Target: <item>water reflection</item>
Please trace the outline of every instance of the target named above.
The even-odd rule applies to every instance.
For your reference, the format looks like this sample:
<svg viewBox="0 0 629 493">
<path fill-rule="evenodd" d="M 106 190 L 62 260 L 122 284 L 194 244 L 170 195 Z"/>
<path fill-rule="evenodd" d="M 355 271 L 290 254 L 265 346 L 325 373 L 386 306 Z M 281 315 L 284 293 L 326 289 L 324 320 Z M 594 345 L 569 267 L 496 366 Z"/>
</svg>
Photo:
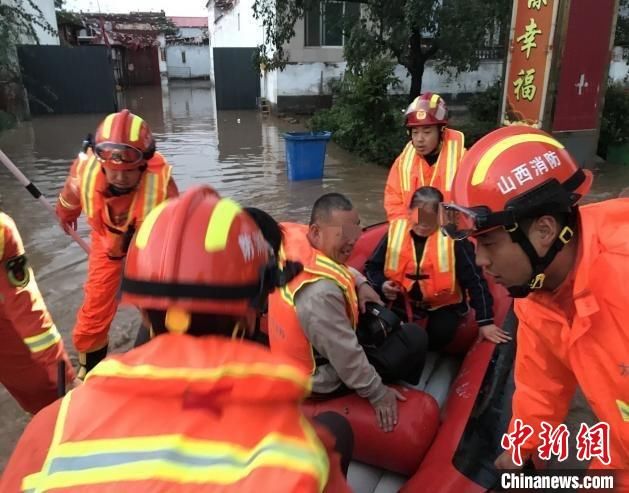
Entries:
<svg viewBox="0 0 629 493">
<path fill-rule="evenodd" d="M 148 120 L 155 134 L 158 148 L 174 166 L 174 177 L 182 191 L 194 184 L 210 184 L 224 195 L 233 197 L 244 205 L 264 208 L 280 220 L 308 221 L 313 201 L 324 192 L 344 192 L 358 208 L 364 225 L 385 219 L 381 201 L 388 169 L 365 164 L 333 144 L 329 144 L 324 180 L 293 183 L 287 182 L 283 132 L 300 129 L 275 118 L 262 117 L 257 111 L 216 111 L 213 92 L 206 83 L 177 83 L 166 88 L 146 87 L 119 94 L 120 104 Z M 1 208 L 14 217 L 22 234 L 44 296 L 68 347 L 73 351 L 69 335 L 76 312 L 82 300 L 82 286 L 86 270 L 85 255 L 60 229 L 44 210 L 3 167 L 0 171 Z M 0 147 L 51 201 L 55 199 L 86 134 L 93 131 L 105 115 L 94 114 L 38 117 L 16 129 L 0 134 Z M 608 166 L 596 179 L 592 198 L 599 200 L 615 195 L 629 183 L 629 167 Z M 111 333 L 111 346 L 119 351 L 130 347 L 138 319 L 135 310 L 125 309 L 116 317 Z M 0 468 L 20 433 L 19 426 L 0 428 Z M 10 423 L 22 416 L 11 399 L 0 391 L 0 413 Z M 85 238 L 88 234 L 87 225 L 81 219 L 78 230 Z"/>
</svg>

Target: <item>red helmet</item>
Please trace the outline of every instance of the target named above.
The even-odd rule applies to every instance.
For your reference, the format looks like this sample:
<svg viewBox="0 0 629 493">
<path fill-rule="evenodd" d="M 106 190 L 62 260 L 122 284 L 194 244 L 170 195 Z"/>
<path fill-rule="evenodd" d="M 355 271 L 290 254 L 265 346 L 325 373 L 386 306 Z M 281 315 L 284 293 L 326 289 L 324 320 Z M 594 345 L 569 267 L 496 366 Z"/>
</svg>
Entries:
<svg viewBox="0 0 629 493">
<path fill-rule="evenodd" d="M 145 161 L 153 157 L 155 150 L 155 143 L 153 135 L 147 123 L 140 117 L 131 113 L 126 109 L 119 112 L 108 115 L 99 126 L 96 132 L 94 151 L 96 155 L 105 167 L 118 170 L 129 170 L 136 169 L 143 165 Z"/>
<path fill-rule="evenodd" d="M 447 125 L 448 121 L 448 110 L 444 100 L 440 95 L 431 93 L 426 93 L 417 97 L 408 107 L 405 114 L 405 124 L 407 128 L 420 126 L 439 125 Z"/>
<path fill-rule="evenodd" d="M 128 253 L 122 286 L 122 301 L 144 309 L 160 310 L 170 314 L 208 313 L 241 316 L 254 314 L 259 303 L 264 296 L 269 282 L 269 247 L 254 221 L 236 202 L 221 196 L 210 187 L 200 186 L 189 189 L 178 198 L 165 201 L 150 213 L 136 234 Z"/>
<path fill-rule="evenodd" d="M 505 227 L 514 241 L 520 244 L 531 261 L 535 278 L 532 288 L 541 287 L 543 280 L 543 271 L 552 261 L 557 252 L 573 238 L 574 205 L 590 190 L 592 182 L 592 172 L 581 169 L 561 143 L 545 132 L 531 127 L 518 125 L 505 127 L 493 131 L 474 144 L 465 154 L 460 163 L 452 185 L 452 204 L 441 204 L 440 221 L 442 231 L 454 239 L 460 239 L 482 233 L 498 227 Z M 518 226 L 519 220 L 549 213 L 567 213 L 570 217 L 549 254 L 544 259 L 537 256 L 527 237 Z"/>
</svg>

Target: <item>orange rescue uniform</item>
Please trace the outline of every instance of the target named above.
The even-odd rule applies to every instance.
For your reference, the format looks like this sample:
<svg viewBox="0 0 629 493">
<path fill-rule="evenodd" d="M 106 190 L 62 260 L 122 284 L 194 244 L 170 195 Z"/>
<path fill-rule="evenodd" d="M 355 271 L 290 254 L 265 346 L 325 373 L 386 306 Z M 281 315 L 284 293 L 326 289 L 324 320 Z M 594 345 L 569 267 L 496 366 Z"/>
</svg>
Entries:
<svg viewBox="0 0 629 493">
<path fill-rule="evenodd" d="M 409 221 L 405 219 L 398 219 L 391 223 L 388 239 L 384 273 L 387 279 L 397 282 L 408 293 L 417 281 L 422 294 L 422 301 L 430 305 L 430 311 L 446 306 L 461 303 L 463 299 L 460 287 L 456 279 L 456 272 L 454 246 L 454 240 L 437 232 L 427 238 L 421 260 L 418 266 L 414 242 L 410 232 L 412 227 Z M 415 278 L 418 274 L 427 276 L 427 278 L 416 281 Z"/>
<path fill-rule="evenodd" d="M 33 414 L 57 399 L 57 377 L 58 365 L 61 361 L 65 362 L 65 379 L 68 384 L 74 380 L 74 372 L 64 349 L 63 342 L 40 293 L 34 274 L 26 259 L 22 240 L 14 222 L 7 214 L 0 213 L 0 261 L 2 268 L 0 275 L 0 381 L 7 389 L 25 411 Z"/>
<path fill-rule="evenodd" d="M 57 203 L 57 214 L 65 223 L 76 220 L 83 210 L 92 229 L 89 260 L 84 302 L 78 313 L 73 333 L 73 341 L 76 348 L 81 354 L 99 350 L 107 345 L 109 327 L 115 315 L 118 304 L 117 294 L 121 278 L 126 247 L 134 231 L 138 230 L 147 214 L 164 200 L 178 195 L 178 190 L 171 176 L 171 167 L 160 153 L 155 153 L 134 192 L 118 196 L 112 195 L 100 163 L 90 151 L 85 156 L 75 159 Z"/>
<path fill-rule="evenodd" d="M 516 390 L 513 399 L 513 417 L 509 431 L 513 431 L 516 418 L 533 427 L 534 433 L 521 449 L 523 455 L 534 452 L 540 442 L 541 422 L 545 421 L 554 427 L 560 424 L 566 416 L 575 388 L 579 385 L 598 420 L 609 424 L 611 463 L 605 466 L 598 458 L 592 461 L 591 468 L 629 469 L 629 332 L 628 328 L 629 314 L 629 199 L 617 199 L 580 207 L 579 256 L 571 278 L 554 293 L 538 291 L 525 298 L 515 300 L 515 311 L 519 320 L 515 369 Z M 616 491 L 629 491 L 629 479 L 625 476 L 621 485 L 616 481 Z"/>
<path fill-rule="evenodd" d="M 273 292 L 269 298 L 268 323 L 269 341 L 272 352 L 290 357 L 302 368 L 312 374 L 316 368 L 313 349 L 305 334 L 298 317 L 294 301 L 296 294 L 304 285 L 323 279 L 333 280 L 342 291 L 344 295 L 348 317 L 355 329 L 358 322 L 358 304 L 354 277 L 350 270 L 343 265 L 339 264 L 312 247 L 307 237 L 308 226 L 294 223 L 282 223 L 284 238 L 280 253 L 280 260 L 300 261 L 304 266 L 304 270 L 284 287 Z"/>
<path fill-rule="evenodd" d="M 446 128 L 443 134 L 440 154 L 436 163 L 431 167 L 422 156 L 417 153 L 410 140 L 394 163 L 389 173 L 385 188 L 384 199 L 384 205 L 388 221 L 407 218 L 411 200 L 413 194 L 420 186 L 432 186 L 440 190 L 444 195 L 445 201 L 449 201 L 452 182 L 459 164 L 464 152 L 464 135 L 460 132 Z"/>
<path fill-rule="evenodd" d="M 341 473 L 339 455 L 331 447 L 332 438 L 325 429 L 318 432 L 302 413 L 300 405 L 309 391 L 309 376 L 290 363 L 288 359 L 276 356 L 258 344 L 213 337 L 198 338 L 186 335 L 165 334 L 128 353 L 106 359 L 89 373 L 85 383 L 35 417 L 24 432 L 7 466 L 0 485 L 2 491 L 54 491 L 63 492 L 147 491 L 250 492 L 350 492 Z"/>
</svg>

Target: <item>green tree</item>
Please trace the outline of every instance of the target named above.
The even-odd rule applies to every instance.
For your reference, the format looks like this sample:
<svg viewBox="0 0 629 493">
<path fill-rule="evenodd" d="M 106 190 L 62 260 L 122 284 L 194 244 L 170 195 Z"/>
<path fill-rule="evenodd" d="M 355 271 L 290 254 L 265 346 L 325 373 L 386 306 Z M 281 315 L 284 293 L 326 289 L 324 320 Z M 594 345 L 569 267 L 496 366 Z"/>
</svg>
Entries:
<svg viewBox="0 0 629 493">
<path fill-rule="evenodd" d="M 477 69 L 480 61 L 478 51 L 498 35 L 505 46 L 510 16 L 512 0 L 348 0 L 362 5 L 360 21 L 343 20 L 343 29 L 346 39 L 344 54 L 350 71 L 359 74 L 372 59 L 390 58 L 406 68 L 411 77 L 410 100 L 420 94 L 426 62 L 432 59 L 436 61 L 436 70 L 442 73 L 449 72 L 454 75 L 461 72 Z M 257 61 L 270 70 L 284 68 L 288 60 L 284 47 L 295 35 L 295 23 L 319 2 L 322 9 L 334 0 L 255 0 L 253 9 L 255 18 L 262 21 L 265 41 L 258 48 Z"/>
<path fill-rule="evenodd" d="M 15 48 L 19 44 L 27 41 L 39 43 L 36 28 L 39 27 L 52 34 L 56 34 L 55 28 L 47 22 L 41 9 L 34 0 L 0 0 L 0 80 L 13 81 L 19 79 L 19 68 Z M 63 0 L 56 0 L 55 6 L 60 5 Z"/>
<path fill-rule="evenodd" d="M 620 0 L 615 34 L 615 39 L 614 44 L 618 46 L 629 46 L 629 0 Z"/>
</svg>

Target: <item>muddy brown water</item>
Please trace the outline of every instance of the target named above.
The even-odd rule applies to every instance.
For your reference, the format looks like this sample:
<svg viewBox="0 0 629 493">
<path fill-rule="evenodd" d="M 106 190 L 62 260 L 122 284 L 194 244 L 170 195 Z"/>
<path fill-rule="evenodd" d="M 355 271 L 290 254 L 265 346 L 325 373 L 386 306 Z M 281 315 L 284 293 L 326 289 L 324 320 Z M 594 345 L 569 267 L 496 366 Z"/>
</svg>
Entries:
<svg viewBox="0 0 629 493">
<path fill-rule="evenodd" d="M 174 167 L 174 177 L 181 191 L 195 184 L 211 184 L 223 195 L 232 197 L 243 205 L 263 208 L 280 220 L 307 221 L 312 203 L 322 193 L 337 191 L 348 195 L 360 212 L 363 225 L 384 220 L 382 202 L 387 170 L 364 162 L 329 143 L 324 180 L 291 183 L 287 180 L 283 132 L 302 130 L 302 126 L 271 117 L 264 117 L 255 111 L 216 111 L 213 92 L 208 85 L 196 83 L 170 85 L 167 90 L 156 88 L 142 88 L 120 95 L 123 105 L 144 117 L 154 129 L 159 149 Z M 76 354 L 71 343 L 70 332 L 81 301 L 86 269 L 86 255 L 64 234 L 49 215 L 3 167 L 0 171 L 0 208 L 14 218 L 20 230 L 40 288 L 75 364 Z M 62 186 L 72 160 L 76 155 L 86 134 L 93 131 L 104 115 L 40 116 L 16 129 L 0 134 L 0 147 L 52 203 Z M 0 471 L 4 466 L 29 417 L 21 411 L 4 389 L 0 388 Z M 128 350 L 134 341 L 139 323 L 137 311 L 123 307 L 114 320 L 110 334 L 110 351 L 117 352 Z M 629 185 L 629 167 L 606 165 L 598 174 L 591 200 L 601 200 L 616 196 L 621 189 Z M 78 232 L 87 239 L 88 231 L 85 220 L 80 220 Z"/>
</svg>

